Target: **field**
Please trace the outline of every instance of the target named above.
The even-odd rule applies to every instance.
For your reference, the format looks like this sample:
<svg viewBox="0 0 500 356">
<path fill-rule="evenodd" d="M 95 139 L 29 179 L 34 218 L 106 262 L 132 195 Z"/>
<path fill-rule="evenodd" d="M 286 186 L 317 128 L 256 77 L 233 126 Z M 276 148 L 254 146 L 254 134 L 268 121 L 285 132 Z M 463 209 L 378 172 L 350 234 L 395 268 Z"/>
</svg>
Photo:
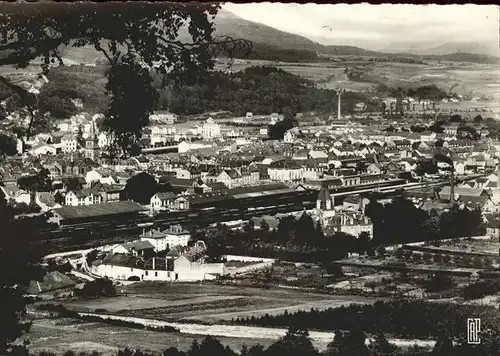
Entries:
<svg viewBox="0 0 500 356">
<path fill-rule="evenodd" d="M 207 327 L 216 334 L 223 344 L 239 350 L 243 344 L 250 345 L 259 344 L 267 346 L 273 342 L 274 336 L 261 334 L 260 330 L 241 331 L 241 327 L 220 325 L 237 317 L 272 315 L 302 310 L 323 309 L 356 303 L 369 303 L 375 300 L 367 298 L 348 296 L 343 297 L 288 289 L 264 289 L 239 286 L 239 287 L 219 285 L 211 283 L 193 284 L 150 282 L 142 282 L 119 287 L 120 296 L 86 301 L 74 301 L 62 302 L 67 308 L 82 312 L 92 312 L 139 318 L 152 319 L 175 323 L 181 322 L 181 333 L 167 333 L 133 329 L 102 324 L 65 319 L 36 318 L 28 335 L 31 342 L 30 348 L 37 351 L 48 350 L 57 352 L 69 349 L 76 351 L 98 350 L 106 355 L 111 354 L 117 349 L 132 345 L 136 348 L 150 349 L 157 351 L 173 346 L 186 350 L 194 339 L 201 340 Z M 324 349 L 331 334 L 319 333 L 314 342 L 319 349 Z"/>
<path fill-rule="evenodd" d="M 75 352 L 88 351 L 100 351 L 106 356 L 115 354 L 117 350 L 130 346 L 139 349 L 148 349 L 154 351 L 160 351 L 169 347 L 176 347 L 183 350 L 187 350 L 194 339 L 202 340 L 205 336 L 200 336 L 177 333 L 164 333 L 132 329 L 96 323 L 87 323 L 64 319 L 39 319 L 34 321 L 28 336 L 31 342 L 29 346 L 30 350 L 37 351 L 47 350 L 60 353 L 70 350 Z M 260 344 L 264 346 L 270 345 L 273 341 L 269 339 L 247 339 L 224 337 L 217 337 L 223 344 L 239 351 L 243 344 L 250 345 Z"/>
<path fill-rule="evenodd" d="M 132 284 L 125 286 L 121 292 L 128 295 L 111 298 L 106 298 L 88 301 L 68 302 L 63 304 L 70 309 L 81 312 L 98 312 L 124 316 L 170 321 L 213 323 L 229 321 L 233 318 L 240 317 L 270 315 L 302 310 L 321 309 L 346 305 L 356 302 L 373 302 L 371 299 L 334 296 L 316 293 L 312 293 L 290 289 L 260 289 L 242 286 L 238 287 L 209 284 L 172 284 L 156 282 Z"/>
<path fill-rule="evenodd" d="M 417 64 L 385 62 L 375 63 L 366 61 L 346 62 L 303 63 L 299 64 L 287 63 L 276 63 L 265 61 L 251 61 L 233 64 L 232 69 L 237 72 L 250 66 L 265 65 L 273 65 L 294 74 L 299 75 L 314 81 L 322 88 L 333 89 L 340 87 L 349 90 L 363 91 L 372 89 L 377 83 L 384 83 L 390 86 L 418 86 L 434 84 L 447 91 L 454 85 L 453 92 L 463 95 L 471 94 L 479 96 L 483 95 L 495 99 L 500 98 L 499 87 L 500 81 L 498 69 L 495 65 L 454 62 L 437 62 L 429 61 L 425 64 Z M 354 68 L 373 79 L 369 81 L 350 81 L 344 73 L 345 67 Z M 224 69 L 228 66 L 219 64 L 215 69 Z"/>
</svg>

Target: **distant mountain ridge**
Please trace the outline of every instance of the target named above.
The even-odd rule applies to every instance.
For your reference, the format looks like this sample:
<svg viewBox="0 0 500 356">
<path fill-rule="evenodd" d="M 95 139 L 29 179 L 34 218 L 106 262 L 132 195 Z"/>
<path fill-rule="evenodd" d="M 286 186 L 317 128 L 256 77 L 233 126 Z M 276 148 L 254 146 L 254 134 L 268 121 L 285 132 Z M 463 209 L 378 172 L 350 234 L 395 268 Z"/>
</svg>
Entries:
<svg viewBox="0 0 500 356">
<path fill-rule="evenodd" d="M 304 36 L 294 34 L 279 30 L 270 26 L 242 19 L 226 10 L 221 10 L 215 19 L 216 35 L 224 35 L 236 38 L 241 38 L 249 40 L 257 44 L 264 44 L 280 48 L 294 50 L 308 50 L 323 54 L 334 55 L 377 56 L 383 57 L 392 56 L 421 56 L 438 59 L 443 56 L 442 60 L 462 60 L 459 58 L 465 58 L 479 61 L 486 60 L 490 61 L 494 59 L 494 52 L 483 44 L 462 42 L 454 44 L 448 43 L 437 46 L 433 49 L 426 52 L 422 50 L 416 51 L 409 51 L 407 50 L 397 53 L 369 50 L 355 46 L 347 45 L 324 45 L 314 41 Z"/>
<path fill-rule="evenodd" d="M 309 51 L 325 55 L 348 56 L 391 57 L 412 57 L 420 59 L 426 59 L 456 61 L 466 61 L 496 63 L 499 58 L 486 54 L 479 54 L 461 51 L 449 44 L 444 44 L 426 54 L 420 50 L 416 51 L 408 50 L 398 53 L 375 51 L 349 45 L 324 45 L 303 36 L 282 31 L 267 25 L 242 19 L 223 8 L 217 15 L 214 21 L 217 36 L 224 35 L 234 38 L 250 40 L 256 48 L 266 48 L 275 51 L 283 50 L 304 51 Z M 90 63 L 97 59 L 103 56 L 92 48 L 79 48 L 75 49 L 70 47 L 63 52 L 63 57 L 83 63 Z M 189 41 L 190 37 L 186 29 L 181 29 L 178 39 L 182 41 Z M 446 52 L 447 47 L 450 51 Z"/>
</svg>

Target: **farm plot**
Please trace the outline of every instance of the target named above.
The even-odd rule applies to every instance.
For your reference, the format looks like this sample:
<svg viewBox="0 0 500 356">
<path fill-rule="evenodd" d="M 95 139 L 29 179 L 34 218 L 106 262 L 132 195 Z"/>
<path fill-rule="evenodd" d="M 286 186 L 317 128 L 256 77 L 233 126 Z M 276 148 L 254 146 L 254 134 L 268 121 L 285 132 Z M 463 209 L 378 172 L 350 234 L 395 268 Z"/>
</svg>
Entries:
<svg viewBox="0 0 500 356">
<path fill-rule="evenodd" d="M 266 308 L 249 310 L 225 312 L 221 309 L 218 313 L 206 314 L 182 318 L 182 320 L 189 320 L 194 321 L 194 320 L 211 323 L 229 321 L 234 318 L 243 317 L 261 317 L 265 315 L 278 315 L 282 314 L 286 311 L 290 313 L 293 313 L 301 311 L 308 311 L 312 309 L 321 310 L 325 310 L 329 308 L 337 308 L 343 306 L 348 306 L 354 304 L 363 304 L 364 302 L 360 301 L 356 301 L 333 299 L 326 299 L 318 301 L 309 302 L 292 305 L 289 304 L 285 306 L 283 300 L 280 304 L 280 301 L 276 300 L 277 307 L 271 308 L 267 304 Z"/>
<path fill-rule="evenodd" d="M 127 286 L 127 293 L 136 297 L 147 295 L 158 299 L 160 295 L 164 298 L 176 297 L 183 301 L 182 303 L 168 305 L 164 303 L 151 308 L 122 310 L 119 315 L 147 318 L 151 318 L 168 321 L 191 321 L 196 320 L 211 323 L 227 321 L 239 316 L 256 316 L 268 314 L 278 314 L 288 310 L 289 312 L 301 310 L 320 309 L 350 304 L 354 302 L 363 303 L 371 303 L 375 299 L 349 296 L 336 296 L 290 289 L 265 289 L 240 286 L 238 287 L 213 284 L 194 285 L 190 284 L 173 284 L 154 282 L 148 283 L 137 283 Z M 201 302 L 200 295 L 211 296 L 212 300 Z"/>
<path fill-rule="evenodd" d="M 230 298 L 221 297 L 220 300 L 202 303 L 184 303 L 173 306 L 136 310 L 122 310 L 118 315 L 144 318 L 148 318 L 167 321 L 175 321 L 185 319 L 198 319 L 208 313 L 214 313 L 218 314 L 231 311 L 243 310 L 245 311 L 271 306 L 275 306 L 279 305 L 277 301 L 255 298 L 236 297 Z"/>
<path fill-rule="evenodd" d="M 103 356 L 116 355 L 116 351 L 132 345 L 136 349 L 147 349 L 159 352 L 171 346 L 186 351 L 195 339 L 202 340 L 204 336 L 175 333 L 162 333 L 144 330 L 129 329 L 124 327 L 119 327 L 96 323 L 81 323 L 69 321 L 65 322 L 74 326 L 70 328 L 59 320 L 42 319 L 34 322 L 27 336 L 30 341 L 29 349 L 34 352 L 49 351 L 58 354 L 71 350 L 77 353 L 83 351 L 87 352 L 96 351 L 102 352 Z M 257 344 L 269 346 L 274 340 L 266 339 L 261 339 L 222 337 L 218 337 L 222 344 L 239 351 L 244 343 L 249 346 Z"/>
<path fill-rule="evenodd" d="M 474 253 L 494 256 L 498 256 L 500 245 L 498 238 L 491 238 L 493 239 L 479 240 L 475 240 L 447 241 L 443 242 L 440 246 L 425 246 L 427 247 L 431 247 L 437 250 L 444 249 L 442 250 L 456 251 L 475 254 Z"/>
<path fill-rule="evenodd" d="M 238 296 L 195 296 L 191 298 L 185 298 L 177 300 L 170 300 L 154 298 L 149 298 L 146 296 L 118 296 L 120 297 L 104 298 L 93 300 L 89 300 L 64 303 L 66 307 L 72 310 L 80 312 L 92 312 L 98 309 L 105 310 L 106 312 L 113 313 L 123 311 L 131 311 L 147 309 L 156 309 L 160 308 L 171 309 L 176 309 L 185 306 L 190 306 L 192 307 L 200 304 L 200 308 L 207 304 L 214 302 L 220 302 L 226 300 L 238 299 Z"/>
</svg>

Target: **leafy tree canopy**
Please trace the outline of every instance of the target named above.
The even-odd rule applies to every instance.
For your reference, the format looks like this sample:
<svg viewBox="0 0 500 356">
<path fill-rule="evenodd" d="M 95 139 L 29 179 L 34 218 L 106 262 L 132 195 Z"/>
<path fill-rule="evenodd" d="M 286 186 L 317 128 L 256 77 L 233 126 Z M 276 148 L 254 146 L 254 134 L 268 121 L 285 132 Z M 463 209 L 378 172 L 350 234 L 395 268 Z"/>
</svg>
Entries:
<svg viewBox="0 0 500 356">
<path fill-rule="evenodd" d="M 214 37 L 213 19 L 220 8 L 220 3 L 154 2 L 140 2 L 123 3 L 113 2 L 104 3 L 86 2 L 64 3 L 1 3 L 0 8 L 0 51 L 4 54 L 0 61 L 0 66 L 13 66 L 18 69 L 25 69 L 36 60 L 40 60 L 43 74 L 48 75 L 51 65 L 64 65 L 63 51 L 67 48 L 93 48 L 103 54 L 111 67 L 107 74 L 111 100 L 123 104 L 122 89 L 131 87 L 134 79 L 141 78 L 142 88 L 148 84 L 143 68 L 151 68 L 163 76 L 162 85 L 170 81 L 194 83 L 202 79 L 214 65 L 214 56 L 221 51 L 233 53 L 250 50 L 250 42 L 226 37 Z M 0 76 L 0 82 L 18 96 L 22 104 L 30 113 L 30 123 L 25 133 L 28 138 L 36 116 L 38 97 L 23 87 L 12 82 L 5 76 Z M 153 96 L 146 95 L 135 99 L 136 112 L 145 113 L 152 109 Z M 125 120 L 123 111 L 118 112 L 112 102 L 107 110 L 112 122 Z M 124 143 L 138 135 L 127 133 L 125 139 L 117 138 L 119 143 L 125 151 Z M 190 41 L 180 41 L 179 34 L 185 28 L 190 37 Z M 127 85 L 115 79 L 117 74 L 125 72 L 124 81 L 128 81 Z M 117 128 L 113 124 L 107 127 L 111 132 Z M 140 116 L 138 121 L 144 123 Z"/>
</svg>

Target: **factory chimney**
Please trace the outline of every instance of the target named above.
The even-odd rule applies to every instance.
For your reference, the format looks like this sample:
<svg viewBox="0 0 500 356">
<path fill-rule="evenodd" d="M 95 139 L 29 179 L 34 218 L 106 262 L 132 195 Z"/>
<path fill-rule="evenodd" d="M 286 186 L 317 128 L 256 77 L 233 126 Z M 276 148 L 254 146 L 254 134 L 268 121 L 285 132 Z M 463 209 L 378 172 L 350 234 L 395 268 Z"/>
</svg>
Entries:
<svg viewBox="0 0 500 356">
<path fill-rule="evenodd" d="M 341 89 L 339 89 L 337 90 L 338 98 L 338 108 L 337 119 L 340 120 L 341 118 Z"/>
</svg>

